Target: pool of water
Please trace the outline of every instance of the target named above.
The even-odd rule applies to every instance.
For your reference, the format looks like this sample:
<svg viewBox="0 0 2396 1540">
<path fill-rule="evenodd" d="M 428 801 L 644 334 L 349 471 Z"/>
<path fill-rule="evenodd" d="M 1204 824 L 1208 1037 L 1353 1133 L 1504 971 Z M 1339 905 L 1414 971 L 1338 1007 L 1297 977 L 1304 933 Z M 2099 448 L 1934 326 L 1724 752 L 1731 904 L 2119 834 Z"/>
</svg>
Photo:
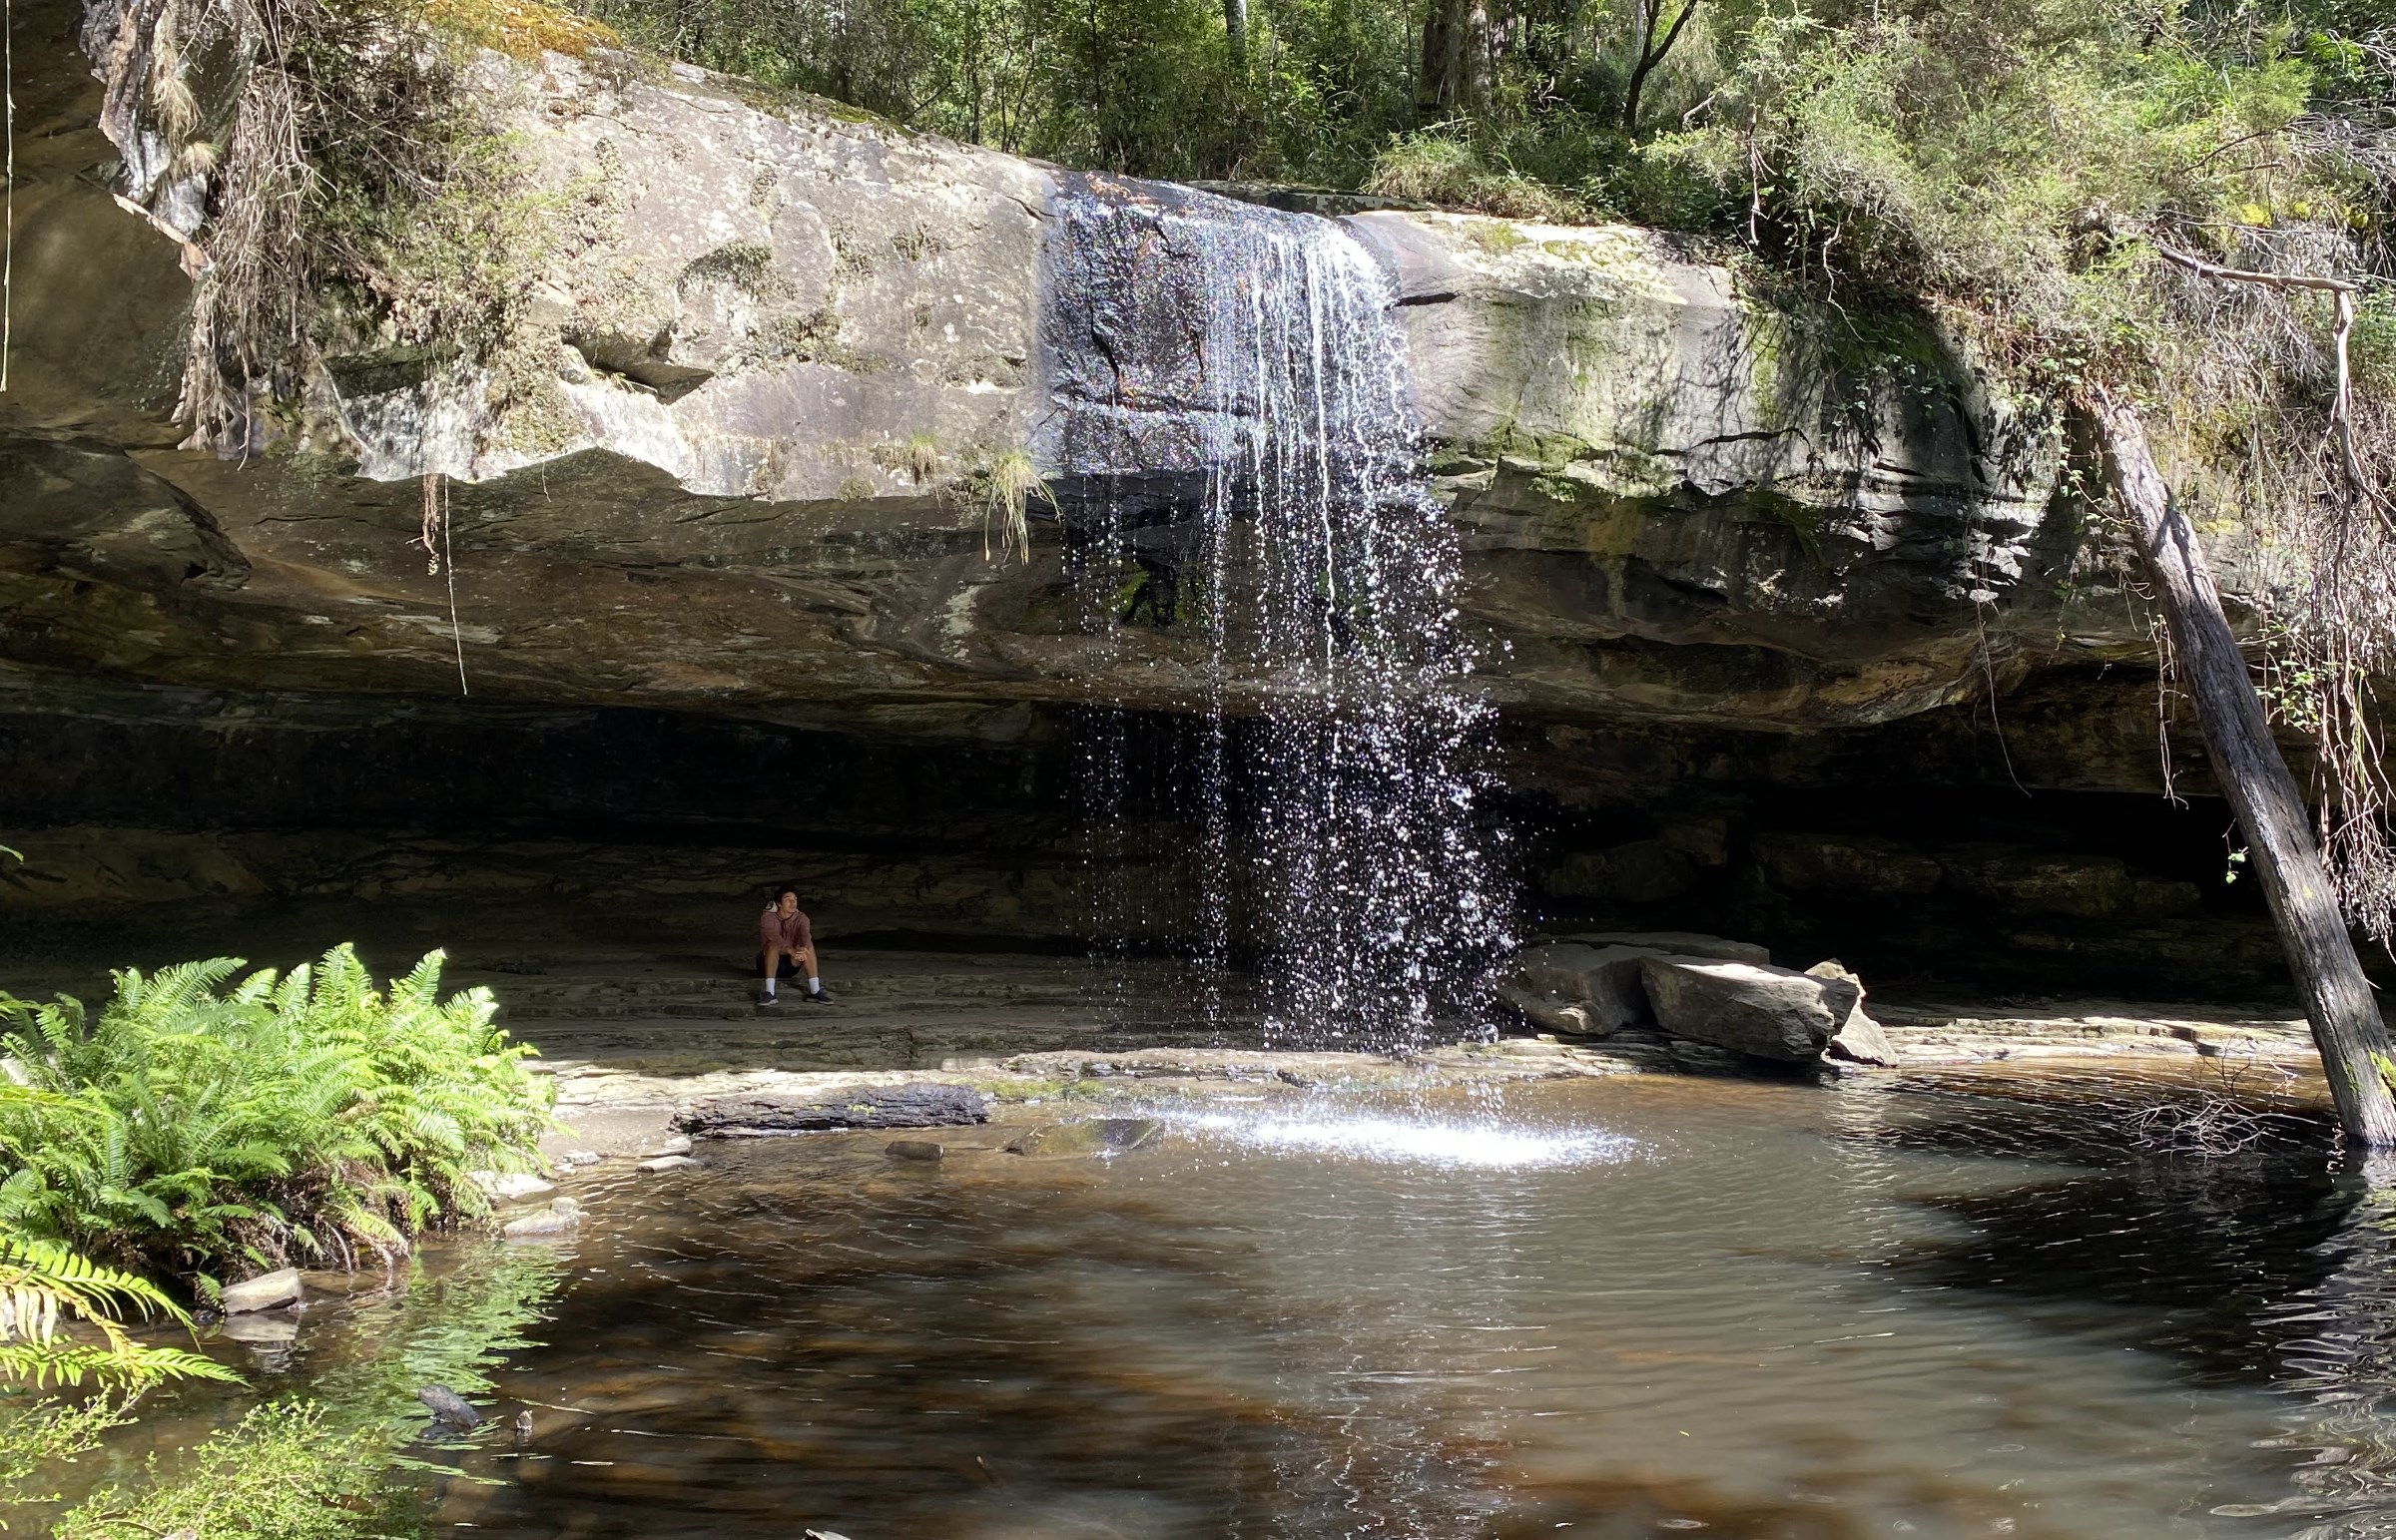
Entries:
<svg viewBox="0 0 2396 1540">
<path fill-rule="evenodd" d="M 1167 1136 L 1115 1159 L 1035 1160 L 1000 1152 L 1008 1130 L 975 1130 L 937 1166 L 889 1160 L 877 1135 L 703 1146 L 704 1172 L 592 1182 L 588 1232 L 555 1252 L 541 1318 L 490 1374 L 495 1412 L 533 1411 L 526 1440 L 498 1422 L 444 1459 L 431 1532 L 526 1537 L 794 1536 L 811 1526 L 864 1540 L 1039 1537 L 1927 1536 L 2374 1535 L 2396 1526 L 2396 1448 L 2378 1411 L 2396 1331 L 2396 1221 L 2305 1124 L 2224 1162 L 2124 1155 L 2119 1082 L 2013 1074 L 1805 1086 L 1642 1078 L 1426 1098 L 1223 1100 L 1166 1112 Z M 346 1362 L 337 1309 L 273 1358 L 261 1388 L 304 1387 Z"/>
</svg>

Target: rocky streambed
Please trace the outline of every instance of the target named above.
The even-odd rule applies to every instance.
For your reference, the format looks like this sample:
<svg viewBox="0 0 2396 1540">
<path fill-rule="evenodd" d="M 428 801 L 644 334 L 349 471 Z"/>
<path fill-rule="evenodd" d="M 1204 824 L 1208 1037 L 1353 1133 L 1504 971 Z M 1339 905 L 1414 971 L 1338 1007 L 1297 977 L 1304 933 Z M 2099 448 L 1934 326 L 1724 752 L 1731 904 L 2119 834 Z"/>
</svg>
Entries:
<svg viewBox="0 0 2396 1540">
<path fill-rule="evenodd" d="M 1334 1104 L 1390 1093 L 1449 1094 L 1465 1090 L 1639 1075 L 1754 1076 L 1772 1071 L 1737 1053 L 1647 1027 L 1628 1027 L 1600 1040 L 1546 1033 L 1400 1053 L 1303 1049 L 1171 1047 L 951 1055 L 943 1068 L 804 1071 L 726 1065 L 689 1074 L 658 1074 L 604 1061 L 549 1058 L 539 1064 L 556 1082 L 562 1131 L 548 1149 L 630 1162 L 657 1155 L 693 1127 L 760 1128 L 741 1122 L 743 1107 L 824 1132 L 989 1125 L 1009 1133 L 979 1141 L 1001 1147 L 1017 1132 L 1158 1105 L 1202 1106 L 1221 1100 Z M 1892 1061 L 1881 1068 L 1835 1059 L 1783 1068 L 1796 1077 L 1910 1076 L 1995 1064 L 2065 1070 L 2084 1065 L 2195 1085 L 2243 1076 L 2246 1090 L 2309 1105 L 2325 1096 L 2304 1021 L 2228 1010 L 2162 1009 L 2104 1000 L 1964 1004 L 1909 1000 L 1876 1006 Z M 878 1104 L 928 1087 L 946 1089 L 952 1123 L 880 1118 Z"/>
</svg>

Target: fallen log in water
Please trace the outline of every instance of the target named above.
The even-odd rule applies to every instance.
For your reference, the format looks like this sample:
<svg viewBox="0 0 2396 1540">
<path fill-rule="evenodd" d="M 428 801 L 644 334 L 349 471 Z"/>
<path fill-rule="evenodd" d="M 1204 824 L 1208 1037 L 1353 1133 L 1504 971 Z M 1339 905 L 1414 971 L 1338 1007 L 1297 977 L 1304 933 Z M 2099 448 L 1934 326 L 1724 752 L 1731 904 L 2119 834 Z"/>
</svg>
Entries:
<svg viewBox="0 0 2396 1540">
<path fill-rule="evenodd" d="M 935 1084 L 918 1084 L 804 1095 L 747 1094 L 710 1098 L 693 1103 L 676 1115 L 675 1126 L 692 1136 L 722 1138 L 769 1137 L 806 1132 L 949 1127 L 985 1123 L 989 1116 L 982 1095 L 967 1087 Z"/>
</svg>

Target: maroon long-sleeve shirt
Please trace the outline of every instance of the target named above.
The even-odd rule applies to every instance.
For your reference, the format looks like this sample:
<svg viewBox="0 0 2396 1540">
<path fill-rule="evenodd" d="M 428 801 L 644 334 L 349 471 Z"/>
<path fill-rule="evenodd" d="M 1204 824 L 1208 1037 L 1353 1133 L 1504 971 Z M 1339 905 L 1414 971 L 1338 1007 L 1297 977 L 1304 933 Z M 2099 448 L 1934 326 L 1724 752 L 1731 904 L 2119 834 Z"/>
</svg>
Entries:
<svg viewBox="0 0 2396 1540">
<path fill-rule="evenodd" d="M 797 952 L 812 946 L 812 932 L 809 918 L 804 911 L 797 911 L 786 917 L 775 907 L 769 907 L 761 917 L 760 934 L 760 947 L 770 960 L 782 951 Z"/>
</svg>

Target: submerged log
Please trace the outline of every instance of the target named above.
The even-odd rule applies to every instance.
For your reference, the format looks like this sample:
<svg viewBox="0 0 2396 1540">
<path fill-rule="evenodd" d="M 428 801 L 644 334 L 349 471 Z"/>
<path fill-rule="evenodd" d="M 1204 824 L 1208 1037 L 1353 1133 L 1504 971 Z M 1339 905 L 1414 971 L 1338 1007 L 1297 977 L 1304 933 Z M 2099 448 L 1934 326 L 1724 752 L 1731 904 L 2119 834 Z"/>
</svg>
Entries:
<svg viewBox="0 0 2396 1540">
<path fill-rule="evenodd" d="M 985 1123 L 989 1116 L 981 1095 L 967 1087 L 936 1084 L 917 1084 L 811 1095 L 751 1094 L 711 1098 L 696 1102 L 676 1115 L 675 1126 L 694 1136 L 722 1138 L 769 1137 L 807 1132 L 949 1127 Z"/>
<path fill-rule="evenodd" d="M 2314 839 L 2308 809 L 2280 754 L 2192 527 L 2156 467 L 2135 409 L 2125 402 L 2099 397 L 2093 413 L 2116 493 L 2137 527 L 2139 555 L 2164 613 L 2183 682 L 2194 702 L 2201 732 L 2223 792 L 2233 807 L 2300 993 L 2346 1138 L 2368 1148 L 2396 1148 L 2396 1098 L 2388 1085 L 2396 1057 Z"/>
</svg>

